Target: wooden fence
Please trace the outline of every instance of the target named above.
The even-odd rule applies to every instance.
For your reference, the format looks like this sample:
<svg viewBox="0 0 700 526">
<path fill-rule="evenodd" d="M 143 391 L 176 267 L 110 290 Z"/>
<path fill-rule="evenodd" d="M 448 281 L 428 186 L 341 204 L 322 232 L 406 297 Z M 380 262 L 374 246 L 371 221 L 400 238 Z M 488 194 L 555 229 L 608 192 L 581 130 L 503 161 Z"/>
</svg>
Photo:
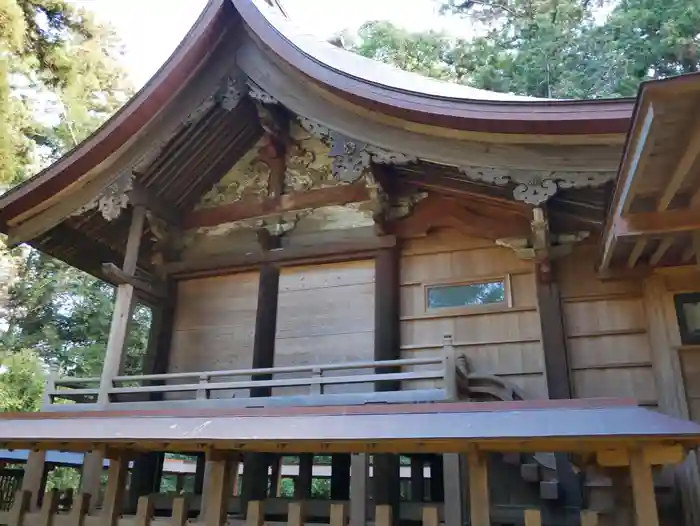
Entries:
<svg viewBox="0 0 700 526">
<path fill-rule="evenodd" d="M 248 503 L 246 519 L 229 518 L 220 510 L 203 510 L 198 517 L 190 519 L 189 499 L 185 496 L 174 498 L 170 517 L 155 517 L 153 501 L 155 495 L 139 497 L 136 515 L 121 515 L 115 510 L 109 507 L 99 511 L 94 515 L 89 513 L 90 494 L 78 494 L 73 501 L 72 507 L 67 512 L 59 512 L 59 499 L 57 490 L 51 490 L 45 494 L 41 508 L 38 512 L 30 513 L 29 508 L 31 493 L 27 491 L 18 491 L 13 508 L 7 512 L 0 513 L 0 524 L 9 526 L 183 526 L 187 523 L 191 526 L 273 526 L 312 526 L 307 521 L 307 502 L 295 501 L 288 503 L 287 522 L 265 521 L 264 501 L 252 501 Z M 331 503 L 328 526 L 348 526 L 350 520 L 348 502 Z M 376 505 L 374 522 L 358 521 L 368 526 L 393 526 L 393 511 L 390 505 Z M 438 506 L 426 503 L 422 508 L 422 526 L 442 526 L 446 524 L 440 520 Z M 528 509 L 523 512 L 522 522 L 527 526 L 541 526 L 542 522 L 540 510 Z M 580 515 L 580 526 L 597 526 L 599 522 L 597 513 L 585 509 Z M 475 522 L 473 526 L 486 526 Z M 354 519 L 352 524 L 359 524 Z"/>
</svg>

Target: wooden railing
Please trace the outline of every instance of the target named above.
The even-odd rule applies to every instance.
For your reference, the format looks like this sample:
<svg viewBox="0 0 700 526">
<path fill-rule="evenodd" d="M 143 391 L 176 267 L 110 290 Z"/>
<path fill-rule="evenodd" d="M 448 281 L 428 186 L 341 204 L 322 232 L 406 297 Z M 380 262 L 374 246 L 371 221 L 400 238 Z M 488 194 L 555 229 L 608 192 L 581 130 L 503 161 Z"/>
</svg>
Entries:
<svg viewBox="0 0 700 526">
<path fill-rule="evenodd" d="M 368 384 L 376 385 L 385 382 L 435 381 L 436 388 L 444 391 L 444 399 L 456 399 L 456 384 L 454 354 L 451 339 L 446 340 L 445 352 L 440 356 L 382 361 L 372 361 L 265 368 L 123 376 L 114 377 L 108 391 L 110 401 L 134 400 L 134 395 L 147 395 L 158 393 L 166 400 L 174 395 L 180 400 L 207 400 L 219 394 L 233 398 L 248 398 L 248 389 L 301 388 L 307 392 L 293 396 L 325 396 L 329 386 Z M 99 393 L 100 378 L 59 378 L 50 374 L 45 391 L 45 405 L 50 405 L 62 399 L 80 403 L 91 403 L 96 401 Z M 278 375 L 301 375 L 293 378 L 279 378 Z M 417 370 L 406 370 L 410 368 L 422 368 Z M 428 369 L 422 369 L 427 366 L 436 366 Z"/>
<path fill-rule="evenodd" d="M 170 517 L 156 517 L 153 503 L 154 495 L 140 497 L 135 515 L 120 515 L 117 510 L 109 508 L 98 510 L 93 514 L 89 512 L 90 494 L 80 494 L 76 496 L 70 509 L 64 512 L 59 511 L 58 495 L 55 489 L 44 494 L 41 509 L 32 513 L 29 508 L 31 493 L 27 491 L 19 491 L 16 496 L 13 507 L 10 511 L 0 513 L 0 525 L 13 526 L 103 526 L 110 523 L 116 526 L 146 526 L 150 525 L 167 526 L 209 526 L 211 517 L 205 517 L 200 514 L 190 512 L 189 499 L 186 495 L 174 498 Z M 225 513 L 220 516 L 221 520 L 215 523 L 230 526 L 305 526 L 308 522 L 307 501 L 292 501 L 288 504 L 286 521 L 265 521 L 265 501 L 252 501 L 248 504 L 246 519 L 226 517 Z M 391 526 L 393 522 L 393 508 L 388 505 L 375 505 L 374 522 L 349 516 L 349 502 L 331 502 L 327 526 L 361 525 L 366 526 Z M 439 511 L 439 507 L 431 503 L 422 504 L 421 522 L 423 526 L 444 526 L 445 522 Z M 519 523 L 528 526 L 542 526 L 542 517 L 539 509 L 524 509 Z M 599 522 L 598 514 L 593 511 L 585 510 L 580 513 L 580 526 L 597 526 Z"/>
</svg>

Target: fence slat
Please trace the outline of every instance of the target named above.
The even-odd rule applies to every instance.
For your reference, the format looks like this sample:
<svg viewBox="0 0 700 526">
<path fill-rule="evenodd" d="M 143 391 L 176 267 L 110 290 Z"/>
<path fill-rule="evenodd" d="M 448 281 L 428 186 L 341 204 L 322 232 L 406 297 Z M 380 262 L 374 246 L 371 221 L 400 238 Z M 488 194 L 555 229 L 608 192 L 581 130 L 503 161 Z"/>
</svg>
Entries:
<svg viewBox="0 0 700 526">
<path fill-rule="evenodd" d="M 189 510 L 189 500 L 187 496 L 179 496 L 173 499 L 171 519 L 171 526 L 184 526 L 187 522 Z"/>
<path fill-rule="evenodd" d="M 91 496 L 89 493 L 78 493 L 73 502 L 69 515 L 71 526 L 82 526 L 90 508 Z"/>
<path fill-rule="evenodd" d="M 24 518 L 29 509 L 31 500 L 31 492 L 27 490 L 19 490 L 15 496 L 14 502 L 9 514 L 8 526 L 23 526 Z"/>
<path fill-rule="evenodd" d="M 149 495 L 139 497 L 137 505 L 137 509 L 135 521 L 135 526 L 150 526 L 150 524 L 154 514 L 154 509 L 153 498 Z"/>
<path fill-rule="evenodd" d="M 59 496 L 58 490 L 52 489 L 44 493 L 40 514 L 39 526 L 51 526 L 58 510 Z"/>
</svg>

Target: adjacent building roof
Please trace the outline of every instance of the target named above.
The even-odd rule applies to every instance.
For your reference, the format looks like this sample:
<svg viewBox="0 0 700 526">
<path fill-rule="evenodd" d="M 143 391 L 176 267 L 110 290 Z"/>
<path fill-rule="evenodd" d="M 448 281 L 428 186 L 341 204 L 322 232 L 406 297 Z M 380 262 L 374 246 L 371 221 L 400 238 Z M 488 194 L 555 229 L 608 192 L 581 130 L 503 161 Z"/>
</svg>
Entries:
<svg viewBox="0 0 700 526">
<path fill-rule="evenodd" d="M 219 410 L 189 412 L 181 411 L 110 411 L 0 415 L 0 444 L 13 447 L 54 448 L 87 450 L 96 446 L 117 447 L 157 447 L 172 450 L 196 450 L 203 444 L 229 450 L 286 451 L 293 452 L 330 450 L 349 452 L 396 451 L 464 451 L 471 445 L 487 450 L 500 451 L 514 448 L 522 451 L 557 450 L 589 452 L 611 447 L 626 447 L 630 441 L 675 444 L 694 447 L 700 444 L 700 424 L 680 420 L 621 401 L 607 400 L 572 400 L 564 401 L 423 404 L 271 409 Z"/>
</svg>

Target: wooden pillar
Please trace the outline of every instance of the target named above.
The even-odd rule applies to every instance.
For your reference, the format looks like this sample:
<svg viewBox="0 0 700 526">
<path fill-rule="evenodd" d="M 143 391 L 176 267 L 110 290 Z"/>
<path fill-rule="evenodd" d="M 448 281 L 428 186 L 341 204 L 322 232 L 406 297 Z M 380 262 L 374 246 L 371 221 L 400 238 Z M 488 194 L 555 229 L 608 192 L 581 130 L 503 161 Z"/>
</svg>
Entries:
<svg viewBox="0 0 700 526">
<path fill-rule="evenodd" d="M 469 489 L 469 506 L 471 518 L 470 526 L 491 526 L 490 515 L 490 500 L 488 480 L 488 467 L 486 455 L 478 451 L 474 451 L 468 455 Z"/>
<path fill-rule="evenodd" d="M 442 455 L 433 455 L 430 459 L 430 498 L 431 502 L 444 502 L 444 464 Z"/>
<path fill-rule="evenodd" d="M 205 482 L 204 483 L 204 490 L 201 501 L 200 516 L 200 522 L 203 519 L 205 526 L 221 526 L 225 521 L 228 509 L 228 504 L 232 491 L 232 482 L 231 471 L 238 471 L 238 459 L 234 460 L 229 459 L 216 453 L 212 452 L 207 454 Z"/>
<path fill-rule="evenodd" d="M 680 340 L 673 297 L 667 290 L 663 276 L 653 275 L 645 280 L 643 287 L 648 336 L 650 341 L 652 365 L 660 409 L 666 414 L 683 419 L 690 419 L 686 395 L 686 389 L 679 356 L 677 349 L 680 345 Z M 691 451 L 682 464 L 677 466 L 674 473 L 682 501 L 686 526 L 700 526 L 700 473 L 696 451 Z"/>
<path fill-rule="evenodd" d="M 123 351 L 127 336 L 128 328 L 135 300 L 135 291 L 133 285 L 126 283 L 118 286 L 110 330 L 100 383 L 98 399 L 98 404 L 105 405 L 109 402 L 109 391 L 112 387 L 112 379 L 119 374 Z M 134 276 L 137 266 L 138 258 L 145 217 L 145 208 L 137 205 L 133 210 L 130 228 L 124 257 L 123 271 L 130 276 Z"/>
<path fill-rule="evenodd" d="M 424 466 L 423 457 L 416 455 L 412 455 L 410 467 L 411 473 L 410 488 L 411 500 L 414 502 L 423 502 L 425 497 L 424 470 Z"/>
<path fill-rule="evenodd" d="M 122 508 L 127 475 L 128 471 L 128 460 L 125 455 L 121 455 L 117 458 L 110 459 L 107 483 L 101 517 L 103 526 L 117 526 L 119 518 L 122 512 Z"/>
<path fill-rule="evenodd" d="M 350 497 L 350 482 L 351 458 L 351 454 L 332 454 L 331 473 L 331 481 L 330 496 L 331 500 L 348 500 Z"/>
<path fill-rule="evenodd" d="M 296 502 L 290 502 L 288 508 L 288 515 L 287 526 L 304 526 L 306 522 L 306 503 L 303 501 Z"/>
<path fill-rule="evenodd" d="M 379 249 L 375 259 L 375 319 L 374 360 L 392 360 L 400 358 L 400 255 L 398 247 Z M 398 455 L 388 454 L 378 454 L 373 456 L 373 475 L 372 480 L 375 505 L 388 505 L 392 507 L 394 524 L 398 525 L 400 500 L 400 464 Z M 394 391 L 402 389 L 399 381 L 391 381 L 375 384 L 375 391 Z M 377 373 L 395 372 L 392 367 L 377 368 Z"/>
<path fill-rule="evenodd" d="M 462 455 L 454 453 L 442 454 L 443 462 L 443 478 L 444 484 L 443 488 L 444 494 L 444 515 L 446 526 L 461 526 L 464 518 L 463 513 L 465 498 L 465 491 L 462 477 L 463 467 Z"/>
<path fill-rule="evenodd" d="M 21 490 L 26 491 L 31 493 L 29 504 L 29 511 L 33 512 L 38 510 L 40 505 L 41 497 L 43 495 L 46 478 L 46 451 L 31 451 L 26 462 L 22 481 Z"/>
<path fill-rule="evenodd" d="M 279 267 L 267 264 L 260 267 L 258 298 L 252 364 L 252 368 L 269 368 L 274 367 L 274 362 L 279 282 Z M 271 388 L 251 388 L 251 397 L 266 397 L 271 395 Z M 271 375 L 255 377 L 256 380 L 270 379 Z"/>
<path fill-rule="evenodd" d="M 164 459 L 164 453 L 150 452 L 134 456 L 133 464 L 128 492 L 126 508 L 126 513 L 131 514 L 135 510 L 140 497 L 159 492 L 161 475 Z"/>
<path fill-rule="evenodd" d="M 248 453 L 243 456 L 244 467 L 243 474 L 243 486 L 241 496 L 241 505 L 244 510 L 248 510 L 248 503 L 255 501 L 265 501 L 268 491 L 268 473 L 270 462 L 270 455 L 266 453 Z"/>
<path fill-rule="evenodd" d="M 351 454 L 350 481 L 350 526 L 366 526 L 367 514 L 368 491 L 369 471 L 369 456 L 364 453 L 360 454 Z"/>
<path fill-rule="evenodd" d="M 283 455 L 273 455 L 272 458 L 270 478 L 270 484 L 269 497 L 278 497 L 280 496 L 282 476 Z"/>
<path fill-rule="evenodd" d="M 206 466 L 206 458 L 204 454 L 198 453 L 196 456 L 196 464 L 194 478 L 193 493 L 196 495 L 201 495 L 203 491 L 205 474 Z"/>
<path fill-rule="evenodd" d="M 313 454 L 303 454 L 299 456 L 299 473 L 294 485 L 294 500 L 305 500 L 310 498 L 313 473 Z"/>
<path fill-rule="evenodd" d="M 546 260 L 536 264 L 536 276 L 537 304 L 541 330 L 541 335 L 544 358 L 545 373 L 549 399 L 572 399 L 572 393 L 567 344 L 561 301 L 560 289 L 557 281 L 555 261 Z M 569 505 L 579 507 L 583 504 L 582 493 L 582 487 L 580 478 L 572 469 L 569 455 L 562 453 L 556 453 L 555 458 L 557 476 L 563 495 L 563 500 Z"/>
<path fill-rule="evenodd" d="M 651 468 L 650 464 L 646 461 L 641 450 L 632 450 L 630 453 L 630 472 L 636 520 L 635 526 L 659 526 L 659 520 Z"/>
</svg>

